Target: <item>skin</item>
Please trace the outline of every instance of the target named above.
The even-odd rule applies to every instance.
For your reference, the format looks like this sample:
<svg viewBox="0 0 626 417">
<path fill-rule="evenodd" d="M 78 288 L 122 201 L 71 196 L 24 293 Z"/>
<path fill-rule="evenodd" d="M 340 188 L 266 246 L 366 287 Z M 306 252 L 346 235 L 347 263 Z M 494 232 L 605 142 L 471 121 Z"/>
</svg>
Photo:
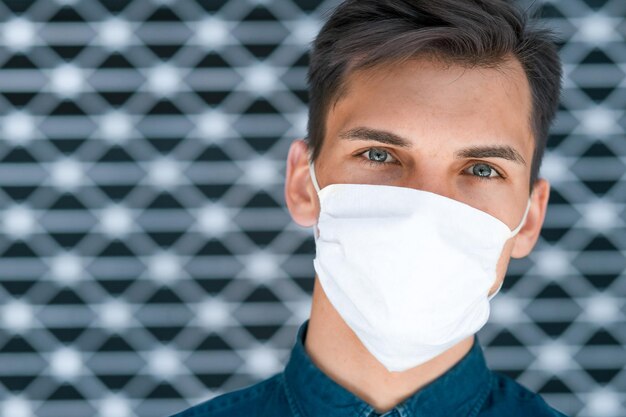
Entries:
<svg viewBox="0 0 626 417">
<path fill-rule="evenodd" d="M 506 242 L 497 266 L 497 278 L 489 293 L 494 293 L 503 280 L 511 257 L 520 258 L 527 256 L 537 241 L 544 220 L 549 194 L 549 183 L 540 177 L 529 190 L 530 168 L 535 144 L 530 124 L 531 97 L 528 81 L 519 62 L 511 57 L 498 68 L 466 68 L 421 56 L 399 64 L 380 66 L 348 74 L 346 91 L 329 111 L 323 145 L 315 166 L 320 188 L 333 183 L 385 184 L 425 190 L 458 200 L 493 215 L 513 229 L 520 223 L 530 194 L 531 204 L 525 225 L 516 236 Z M 311 313 L 305 348 L 316 365 L 332 379 L 374 407 L 379 412 L 386 412 L 455 365 L 470 349 L 474 339 L 472 335 L 430 361 L 402 372 L 390 372 L 370 354 L 328 300 L 316 274 Z M 294 221 L 305 228 L 315 226 L 319 213 L 319 201 L 308 171 L 308 150 L 303 139 L 293 141 L 288 154 L 285 192 L 288 209 Z M 524 159 L 525 164 L 498 157 L 455 157 L 456 152 L 467 146 L 511 146 Z M 340 134 L 357 127 L 387 131 L 404 138 L 410 146 L 402 147 L 361 138 L 343 139 Z M 382 164 L 368 162 L 374 152 L 367 152 L 373 148 L 385 151 Z M 488 173 L 489 179 L 480 178 L 473 169 L 475 164 L 487 164 L 497 172 L 481 165 Z"/>
</svg>

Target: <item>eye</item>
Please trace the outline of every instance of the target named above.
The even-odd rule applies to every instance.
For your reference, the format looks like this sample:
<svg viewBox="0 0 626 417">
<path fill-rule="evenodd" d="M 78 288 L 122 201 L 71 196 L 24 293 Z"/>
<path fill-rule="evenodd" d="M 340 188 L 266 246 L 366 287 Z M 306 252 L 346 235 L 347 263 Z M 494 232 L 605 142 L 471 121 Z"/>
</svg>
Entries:
<svg viewBox="0 0 626 417">
<path fill-rule="evenodd" d="M 471 175 L 475 176 L 482 180 L 489 180 L 498 178 L 502 178 L 502 176 L 496 169 L 489 165 L 484 163 L 478 163 L 469 167 L 468 170 L 471 170 Z"/>
<path fill-rule="evenodd" d="M 369 162 L 375 164 L 386 164 L 398 162 L 390 153 L 383 149 L 379 148 L 371 148 L 361 154 L 365 156 L 366 159 L 365 162 Z"/>
</svg>

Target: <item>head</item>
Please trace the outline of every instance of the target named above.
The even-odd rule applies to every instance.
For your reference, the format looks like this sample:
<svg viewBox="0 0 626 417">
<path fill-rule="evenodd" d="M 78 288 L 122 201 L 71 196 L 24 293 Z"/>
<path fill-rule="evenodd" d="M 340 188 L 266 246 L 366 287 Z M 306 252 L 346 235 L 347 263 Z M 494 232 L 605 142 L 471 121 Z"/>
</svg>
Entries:
<svg viewBox="0 0 626 417">
<path fill-rule="evenodd" d="M 319 203 L 308 173 L 308 161 L 313 160 L 320 188 L 333 183 L 364 183 L 403 186 L 434 192 L 476 207 L 498 218 L 514 229 L 520 222 L 529 197 L 532 203 L 525 225 L 505 246 L 498 267 L 499 282 L 503 279 L 510 257 L 522 258 L 530 252 L 538 239 L 549 197 L 549 183 L 538 176 L 550 126 L 557 109 L 561 87 L 561 65 L 551 32 L 531 25 L 527 16 L 509 0 L 347 0 L 337 7 L 316 38 L 311 53 L 309 73 L 309 118 L 307 139 L 293 141 L 287 161 L 286 201 L 294 221 L 303 226 L 314 226 L 319 214 Z"/>
</svg>

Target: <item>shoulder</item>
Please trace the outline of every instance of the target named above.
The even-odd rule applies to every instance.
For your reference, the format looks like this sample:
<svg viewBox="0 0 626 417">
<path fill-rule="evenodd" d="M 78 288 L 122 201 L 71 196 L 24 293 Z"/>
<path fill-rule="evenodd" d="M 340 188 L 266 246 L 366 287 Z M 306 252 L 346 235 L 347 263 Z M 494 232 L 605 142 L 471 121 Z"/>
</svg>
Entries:
<svg viewBox="0 0 626 417">
<path fill-rule="evenodd" d="M 479 416 L 495 416 L 506 415 L 509 417 L 527 416 L 540 417 L 567 417 L 562 413 L 548 405 L 542 397 L 526 388 L 514 380 L 503 374 L 496 372 L 492 372 L 493 376 L 493 382 L 491 394 L 483 405 L 483 411 Z"/>
<path fill-rule="evenodd" d="M 288 409 L 286 397 L 284 398 L 282 386 L 283 382 L 283 374 L 279 373 L 267 379 L 250 386 L 226 393 L 215 397 L 172 416 L 170 417 L 220 417 L 224 416 L 234 417 L 243 416 L 250 417 L 279 416 L 285 414 Z"/>
</svg>

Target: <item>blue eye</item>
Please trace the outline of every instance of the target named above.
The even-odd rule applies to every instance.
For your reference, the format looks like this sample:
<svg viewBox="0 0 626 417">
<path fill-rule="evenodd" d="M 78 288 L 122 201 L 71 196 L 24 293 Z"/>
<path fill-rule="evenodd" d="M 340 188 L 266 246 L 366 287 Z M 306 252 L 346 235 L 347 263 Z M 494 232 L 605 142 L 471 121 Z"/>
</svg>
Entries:
<svg viewBox="0 0 626 417">
<path fill-rule="evenodd" d="M 395 158 L 385 150 L 380 148 L 371 148 L 361 154 L 366 156 L 367 160 L 365 161 L 375 164 L 387 164 L 396 162 Z"/>
<path fill-rule="evenodd" d="M 483 163 L 479 163 L 471 166 L 472 175 L 477 177 L 482 180 L 488 180 L 496 178 L 500 178 L 502 177 L 498 171 L 490 165 Z"/>
</svg>

